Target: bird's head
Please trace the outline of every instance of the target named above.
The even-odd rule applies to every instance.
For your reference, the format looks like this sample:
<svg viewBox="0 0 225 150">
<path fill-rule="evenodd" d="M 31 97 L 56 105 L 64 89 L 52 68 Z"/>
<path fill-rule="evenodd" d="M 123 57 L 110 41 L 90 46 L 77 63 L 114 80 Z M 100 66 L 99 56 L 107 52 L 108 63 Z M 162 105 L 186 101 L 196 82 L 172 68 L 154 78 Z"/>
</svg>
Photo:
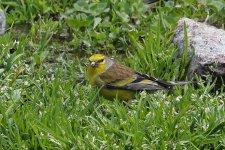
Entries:
<svg viewBox="0 0 225 150">
<path fill-rule="evenodd" d="M 106 56 L 102 54 L 96 54 L 92 55 L 89 59 L 90 63 L 90 67 L 95 68 L 99 67 L 100 66 L 105 66 L 106 64 Z"/>
<path fill-rule="evenodd" d="M 102 54 L 96 54 L 92 55 L 89 59 L 90 62 L 88 68 L 88 77 L 90 81 L 91 79 L 91 83 L 95 78 L 95 77 L 106 71 L 109 67 L 111 67 L 114 63 L 111 59 L 106 56 Z"/>
</svg>

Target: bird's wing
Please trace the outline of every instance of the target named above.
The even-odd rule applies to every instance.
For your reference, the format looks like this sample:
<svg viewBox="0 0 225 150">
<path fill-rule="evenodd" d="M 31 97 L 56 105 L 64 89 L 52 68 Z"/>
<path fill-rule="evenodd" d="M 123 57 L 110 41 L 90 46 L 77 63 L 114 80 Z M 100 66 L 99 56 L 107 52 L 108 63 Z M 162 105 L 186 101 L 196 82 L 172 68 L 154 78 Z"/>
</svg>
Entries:
<svg viewBox="0 0 225 150">
<path fill-rule="evenodd" d="M 113 65 L 106 70 L 106 71 L 99 75 L 96 79 L 96 83 L 99 85 L 109 85 L 117 87 L 120 87 L 132 82 L 137 78 L 134 70 L 130 68 L 120 64 L 113 64 Z"/>
<path fill-rule="evenodd" d="M 136 75 L 137 74 L 141 77 L 146 78 L 144 79 L 150 80 L 155 82 L 159 85 L 163 87 L 168 89 L 175 85 L 174 83 L 161 80 L 158 79 L 154 77 L 149 76 L 145 74 L 143 74 L 139 72 L 136 71 Z"/>
<path fill-rule="evenodd" d="M 122 86 L 116 86 L 118 85 L 117 83 L 115 87 L 115 84 L 107 84 L 106 87 L 109 88 L 116 89 L 131 90 L 139 91 L 148 90 L 168 90 L 171 88 L 167 88 L 160 85 L 156 82 L 146 79 L 140 78 L 135 79 L 137 80 L 133 80 L 133 81 Z M 120 83 L 119 85 L 121 85 Z"/>
<path fill-rule="evenodd" d="M 99 85 L 103 85 L 103 84 L 108 88 L 116 89 L 133 90 L 151 90 L 168 89 L 168 87 L 163 85 L 160 81 L 155 78 L 147 76 L 147 75 L 139 73 L 132 69 L 123 65 L 118 64 L 114 64 L 103 73 L 98 77 L 97 82 L 101 84 Z"/>
</svg>

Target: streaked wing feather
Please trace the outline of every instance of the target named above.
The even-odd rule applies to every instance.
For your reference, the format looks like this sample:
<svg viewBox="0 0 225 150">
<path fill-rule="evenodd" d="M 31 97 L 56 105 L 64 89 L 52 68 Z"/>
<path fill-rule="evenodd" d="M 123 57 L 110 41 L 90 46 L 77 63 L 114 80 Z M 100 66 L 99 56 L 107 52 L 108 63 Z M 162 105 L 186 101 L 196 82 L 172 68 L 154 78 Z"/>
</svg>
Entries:
<svg viewBox="0 0 225 150">
<path fill-rule="evenodd" d="M 156 79 L 158 78 L 151 77 L 145 74 L 143 74 L 132 69 L 123 65 L 119 64 L 113 64 L 112 66 L 108 68 L 105 72 L 100 75 L 99 76 L 98 80 L 99 84 L 100 82 L 105 84 L 105 87 L 114 89 L 133 90 L 137 91 L 148 90 L 171 90 L 172 86 L 177 85 L 179 85 L 172 82 L 168 82 L 160 80 Z"/>
<path fill-rule="evenodd" d="M 108 88 L 115 89 L 130 90 L 138 91 L 149 90 L 169 90 L 171 89 L 167 88 L 157 85 L 153 84 L 146 84 L 134 83 L 130 83 L 128 84 L 127 84 L 123 86 L 117 87 L 119 86 L 114 86 L 111 84 L 107 84 L 106 87 Z"/>
<path fill-rule="evenodd" d="M 135 75 L 135 71 L 132 69 L 123 65 L 117 64 L 113 64 L 113 65 L 100 75 L 99 76 L 103 82 L 104 81 L 106 83 L 113 83 L 124 80 L 125 79 L 129 78 L 133 78 L 137 75 Z"/>
<path fill-rule="evenodd" d="M 128 77 L 130 78 L 126 78 L 121 80 L 117 80 L 110 84 L 113 86 L 118 87 L 126 86 L 124 85 L 134 82 L 136 79 L 136 77 Z"/>
<path fill-rule="evenodd" d="M 112 83 L 106 84 L 106 87 L 109 88 L 114 89 L 131 90 L 137 91 L 150 90 L 169 90 L 170 88 L 165 87 L 158 84 L 157 82 L 147 79 L 137 76 L 136 75 L 136 79 L 134 78 L 126 78 L 120 81 L 119 81 Z"/>
<path fill-rule="evenodd" d="M 145 90 L 166 90 L 167 88 L 157 85 L 153 84 L 145 84 L 135 83 L 131 83 L 129 84 L 128 84 L 124 87 L 125 89 L 136 90 L 142 91 Z"/>
<path fill-rule="evenodd" d="M 145 74 L 143 74 L 141 73 L 136 71 L 135 73 L 140 76 L 146 79 L 153 81 L 157 83 L 161 86 L 166 88 L 170 88 L 175 85 L 176 84 L 174 84 L 171 82 L 170 82 L 159 80 L 157 78 L 149 76 Z"/>
</svg>

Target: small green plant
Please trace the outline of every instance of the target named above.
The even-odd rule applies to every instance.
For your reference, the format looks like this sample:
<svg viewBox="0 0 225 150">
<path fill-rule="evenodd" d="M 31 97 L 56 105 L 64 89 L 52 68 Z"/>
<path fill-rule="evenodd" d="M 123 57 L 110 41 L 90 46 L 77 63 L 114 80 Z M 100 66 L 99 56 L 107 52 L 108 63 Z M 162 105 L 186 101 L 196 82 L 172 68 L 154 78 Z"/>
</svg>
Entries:
<svg viewBox="0 0 225 150">
<path fill-rule="evenodd" d="M 75 1 L 69 0 L 57 1 L 41 0 L 37 1 L 33 0 L 1 0 L 0 7 L 6 12 L 8 28 L 6 33 L 0 37 L 0 149 L 225 149 L 225 118 L 225 108 L 224 104 L 225 94 L 221 91 L 211 92 L 215 85 L 215 81 L 209 75 L 205 81 L 197 77 L 198 89 L 190 85 L 175 88 L 174 92 L 160 91 L 150 94 L 144 92 L 136 96 L 135 100 L 123 102 L 119 100 L 109 101 L 99 96 L 98 89 L 92 89 L 85 79 L 87 58 L 92 53 L 99 52 L 118 58 L 119 62 L 130 66 L 130 67 L 161 79 L 174 81 L 179 79 L 185 74 L 186 60 L 186 52 L 180 59 L 174 59 L 178 51 L 171 41 L 178 19 L 184 16 L 214 25 L 220 28 L 224 28 L 224 0 L 210 1 L 185 0 L 177 1 L 169 0 L 147 5 L 141 0 L 104 0 L 100 1 L 88 0 L 81 0 Z M 61 37 L 71 35 L 71 40 L 66 40 Z M 189 41 L 186 37 L 186 46 Z"/>
</svg>

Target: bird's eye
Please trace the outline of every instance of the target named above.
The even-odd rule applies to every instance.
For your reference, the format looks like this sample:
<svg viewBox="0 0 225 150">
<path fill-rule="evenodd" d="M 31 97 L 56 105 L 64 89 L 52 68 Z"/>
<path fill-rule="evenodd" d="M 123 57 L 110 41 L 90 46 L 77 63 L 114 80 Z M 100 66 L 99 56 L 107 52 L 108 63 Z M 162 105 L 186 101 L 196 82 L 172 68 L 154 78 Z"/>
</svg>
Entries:
<svg viewBox="0 0 225 150">
<path fill-rule="evenodd" d="M 97 62 L 100 63 L 104 61 L 104 59 L 102 59 Z"/>
</svg>

